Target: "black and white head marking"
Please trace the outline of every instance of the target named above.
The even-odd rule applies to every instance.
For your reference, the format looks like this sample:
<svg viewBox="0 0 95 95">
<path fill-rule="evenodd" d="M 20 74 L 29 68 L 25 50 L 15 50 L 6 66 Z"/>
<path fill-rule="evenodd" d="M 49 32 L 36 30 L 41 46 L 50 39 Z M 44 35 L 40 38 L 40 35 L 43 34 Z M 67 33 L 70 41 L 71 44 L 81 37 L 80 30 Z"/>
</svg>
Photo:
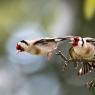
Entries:
<svg viewBox="0 0 95 95">
<path fill-rule="evenodd" d="M 85 39 L 81 38 L 82 44 L 82 48 L 84 45 L 84 40 Z"/>
<path fill-rule="evenodd" d="M 20 42 L 26 44 L 28 47 L 28 43 L 24 40 L 21 40 Z"/>
</svg>

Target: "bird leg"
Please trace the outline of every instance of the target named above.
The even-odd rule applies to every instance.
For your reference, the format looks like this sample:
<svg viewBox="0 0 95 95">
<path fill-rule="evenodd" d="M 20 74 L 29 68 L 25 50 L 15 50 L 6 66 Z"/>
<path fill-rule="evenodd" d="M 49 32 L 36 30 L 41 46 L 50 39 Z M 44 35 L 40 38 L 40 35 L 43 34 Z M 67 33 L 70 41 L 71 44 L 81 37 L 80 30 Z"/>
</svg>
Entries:
<svg viewBox="0 0 95 95">
<path fill-rule="evenodd" d="M 93 69 L 94 67 L 95 69 L 95 60 L 91 60 L 79 59 L 67 59 L 61 51 L 60 50 L 57 54 L 56 52 L 56 55 L 60 55 L 63 60 L 65 61 L 65 65 L 64 70 L 66 68 L 68 63 L 74 63 L 75 65 L 74 64 L 75 69 L 78 69 L 78 75 L 82 75 L 81 76 L 86 74 L 87 73 L 92 71 Z M 95 88 L 95 80 L 92 80 L 90 81 L 85 84 L 87 88 L 92 89 L 94 86 Z M 89 64 L 89 62 L 91 63 L 93 64 Z"/>
<path fill-rule="evenodd" d="M 90 81 L 85 84 L 88 89 L 91 90 L 94 86 L 95 88 L 95 80 L 92 80 Z"/>
<path fill-rule="evenodd" d="M 60 55 L 63 60 L 68 61 L 68 60 L 61 51 L 57 51 L 59 52 L 55 54 L 58 55 Z"/>
<path fill-rule="evenodd" d="M 59 52 L 55 54 L 61 56 L 61 58 L 65 61 L 64 64 L 65 64 L 64 69 L 67 67 L 68 60 L 61 51 L 57 51 Z"/>
</svg>

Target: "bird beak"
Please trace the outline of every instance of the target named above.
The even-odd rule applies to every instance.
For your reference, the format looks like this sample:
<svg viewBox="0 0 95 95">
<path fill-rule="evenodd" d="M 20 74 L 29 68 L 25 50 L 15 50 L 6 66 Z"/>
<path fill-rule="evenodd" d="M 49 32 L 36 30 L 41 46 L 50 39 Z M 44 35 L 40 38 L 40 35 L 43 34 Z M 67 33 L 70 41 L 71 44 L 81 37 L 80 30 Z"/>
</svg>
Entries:
<svg viewBox="0 0 95 95">
<path fill-rule="evenodd" d="M 67 40 L 70 40 L 70 42 L 68 43 L 73 44 L 74 43 L 74 39 L 72 37 Z"/>
<path fill-rule="evenodd" d="M 73 44 L 73 41 L 70 41 L 72 42 L 70 42 L 68 43 Z"/>
<path fill-rule="evenodd" d="M 17 49 L 16 54 L 18 54 L 22 51 L 18 50 Z"/>
</svg>

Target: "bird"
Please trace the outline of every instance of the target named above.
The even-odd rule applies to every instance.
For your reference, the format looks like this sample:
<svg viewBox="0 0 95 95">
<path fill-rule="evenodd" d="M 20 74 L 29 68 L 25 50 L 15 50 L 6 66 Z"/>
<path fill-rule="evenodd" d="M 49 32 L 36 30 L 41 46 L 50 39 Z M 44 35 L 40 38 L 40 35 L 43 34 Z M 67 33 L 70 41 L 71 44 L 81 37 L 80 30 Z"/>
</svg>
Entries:
<svg viewBox="0 0 95 95">
<path fill-rule="evenodd" d="M 52 52 L 56 49 L 57 49 L 59 43 L 65 40 L 70 40 L 71 48 L 69 49 L 69 53 L 70 59 L 79 59 L 90 60 L 95 59 L 95 39 L 93 38 L 87 37 L 83 38 L 79 36 L 67 36 L 65 37 L 59 37 L 51 38 L 53 37 L 49 38 L 43 38 L 31 40 L 22 40 L 18 42 L 17 41 L 16 48 L 16 49 L 18 53 L 21 52 L 25 52 L 35 55 L 48 56 L 49 60 L 51 58 Z M 92 69 L 95 68 L 95 63 L 91 62 L 87 62 L 88 61 L 84 62 L 80 62 L 82 63 L 80 68 L 79 69 L 78 73 L 79 75 L 83 75 L 87 73 L 87 72 L 91 72 Z M 77 67 L 77 63 L 75 61 L 74 66 Z"/>
<path fill-rule="evenodd" d="M 95 39 L 93 38 L 87 37 L 83 37 L 85 38 L 78 36 L 74 36 L 69 38 L 70 42 L 69 43 L 71 44 L 71 48 L 69 49 L 69 53 L 70 59 L 79 59 L 82 60 L 80 59 L 89 60 L 95 59 Z M 86 62 L 88 61 L 84 62 L 81 62 L 81 64 L 82 64 L 80 68 L 79 67 L 78 75 L 84 75 L 89 72 L 91 72 L 94 67 L 95 69 L 95 63 L 91 62 Z M 77 63 L 74 63 L 74 66 L 77 67 Z"/>
<path fill-rule="evenodd" d="M 53 51 L 56 49 L 57 49 L 59 43 L 62 41 L 66 40 L 69 36 L 66 37 L 62 37 L 61 39 L 61 37 L 51 38 L 53 37 L 49 38 L 43 38 L 31 40 L 22 40 L 18 42 L 17 41 L 16 48 L 16 49 L 18 53 L 21 52 L 27 52 L 34 55 L 48 56 L 49 57 L 50 56 L 51 58 L 52 52 Z"/>
</svg>

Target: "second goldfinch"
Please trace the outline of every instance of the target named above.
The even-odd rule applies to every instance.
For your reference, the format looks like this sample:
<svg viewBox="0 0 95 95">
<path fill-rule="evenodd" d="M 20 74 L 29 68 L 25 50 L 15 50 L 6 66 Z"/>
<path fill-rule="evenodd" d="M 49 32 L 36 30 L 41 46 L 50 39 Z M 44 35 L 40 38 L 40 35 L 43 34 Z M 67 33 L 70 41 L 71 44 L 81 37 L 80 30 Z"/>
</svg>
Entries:
<svg viewBox="0 0 95 95">
<path fill-rule="evenodd" d="M 69 51 L 70 57 L 72 59 L 83 59 L 90 60 L 95 59 L 95 39 L 93 38 L 87 37 L 83 38 L 78 36 L 75 36 L 68 39 L 72 42 L 70 42 L 72 46 Z M 91 70 L 95 67 L 95 63 L 87 62 L 85 63 L 83 63 L 81 68 L 79 70 L 79 75 L 83 75 L 87 73 L 87 72 L 91 72 Z M 76 62 L 75 65 L 77 65 Z"/>
</svg>

